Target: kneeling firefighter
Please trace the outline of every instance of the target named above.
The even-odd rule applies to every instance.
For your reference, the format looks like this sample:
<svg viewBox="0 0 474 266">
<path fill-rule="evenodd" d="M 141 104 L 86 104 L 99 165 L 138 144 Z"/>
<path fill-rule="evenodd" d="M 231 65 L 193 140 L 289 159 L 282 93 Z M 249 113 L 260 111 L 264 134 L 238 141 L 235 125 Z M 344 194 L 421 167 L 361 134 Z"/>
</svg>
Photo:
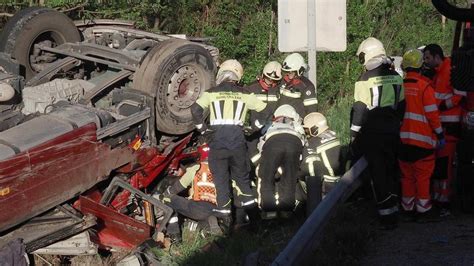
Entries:
<svg viewBox="0 0 474 266">
<path fill-rule="evenodd" d="M 300 176 L 305 180 L 307 197 L 306 208 L 308 216 L 314 210 L 321 200 L 323 196 L 327 194 L 336 184 L 344 172 L 345 160 L 344 154 L 341 151 L 341 144 L 335 133 L 329 129 L 326 118 L 320 113 L 314 112 L 307 115 L 303 121 L 303 125 L 307 138 L 307 142 L 303 152 L 303 158 Z"/>
<path fill-rule="evenodd" d="M 304 143 L 305 143 L 304 130 L 301 124 L 301 118 L 292 106 L 288 105 L 282 105 L 275 111 L 273 124 L 268 128 L 259 145 L 261 148 L 261 160 L 257 172 L 257 180 L 258 202 L 261 209 L 265 211 L 290 211 L 294 209 L 295 205 L 295 193 L 300 159 Z M 275 176 L 279 168 L 281 168 L 281 175 L 277 185 L 276 184 Z"/>
</svg>

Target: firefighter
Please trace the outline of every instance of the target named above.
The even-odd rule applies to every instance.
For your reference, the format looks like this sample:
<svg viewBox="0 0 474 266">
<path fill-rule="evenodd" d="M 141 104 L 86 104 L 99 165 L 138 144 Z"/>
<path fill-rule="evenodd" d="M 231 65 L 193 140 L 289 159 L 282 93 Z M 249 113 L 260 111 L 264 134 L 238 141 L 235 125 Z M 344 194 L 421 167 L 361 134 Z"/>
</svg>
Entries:
<svg viewBox="0 0 474 266">
<path fill-rule="evenodd" d="M 213 211 L 217 205 L 216 200 L 216 192 L 215 185 L 213 181 L 214 178 L 209 169 L 208 162 L 209 147 L 205 144 L 198 146 L 199 163 L 195 163 L 186 168 L 185 172 L 180 173 L 181 178 L 172 185 L 168 187 L 162 195 L 162 200 L 175 211 L 168 224 L 167 232 L 173 242 L 180 242 L 181 236 L 180 227 L 178 221 L 178 214 L 179 214 L 201 223 L 205 223 L 211 233 L 218 235 L 222 233 Z M 181 197 L 178 194 L 189 188 L 191 187 L 189 198 Z"/>
<path fill-rule="evenodd" d="M 261 100 L 267 104 L 267 105 L 264 111 L 260 112 L 250 111 L 250 120 L 252 123 L 253 128 L 258 129 L 246 139 L 248 139 L 247 147 L 248 145 L 249 156 L 254 164 L 256 163 L 258 153 L 257 146 L 259 140 L 263 133 L 260 129 L 264 128 L 266 121 L 272 118 L 274 111 L 275 111 L 278 98 L 278 83 L 282 80 L 281 64 L 275 61 L 271 61 L 264 66 L 262 73 L 255 82 L 252 83 L 245 88 L 249 93 L 253 93 Z M 265 121 L 265 123 L 260 123 L 260 121 Z"/>
<path fill-rule="evenodd" d="M 303 157 L 300 176 L 304 179 L 306 186 L 307 198 L 306 207 L 308 216 L 313 211 L 321 200 L 322 196 L 327 194 L 337 183 L 344 172 L 345 160 L 341 148 L 341 144 L 337 137 L 335 132 L 331 131 L 328 126 L 326 118 L 320 113 L 314 112 L 307 115 L 303 121 L 303 125 L 307 138 L 307 142 L 303 152 Z"/>
<path fill-rule="evenodd" d="M 265 211 L 292 211 L 295 207 L 295 195 L 299 162 L 305 140 L 304 134 L 304 130 L 301 124 L 301 118 L 292 106 L 288 105 L 284 105 L 277 108 L 274 115 L 274 120 L 259 144 L 261 155 L 260 163 L 257 172 L 257 180 L 258 202 L 261 209 Z M 277 186 L 275 184 L 275 177 L 278 171 L 280 174 L 280 179 Z"/>
<path fill-rule="evenodd" d="M 403 55 L 402 67 L 406 73 L 404 81 L 404 88 L 406 107 L 400 133 L 401 144 L 399 156 L 399 162 L 401 173 L 402 196 L 401 201 L 401 205 L 408 217 L 416 217 L 420 221 L 435 218 L 439 216 L 432 207 L 430 193 L 430 179 L 434 169 L 435 163 L 435 149 L 438 145 L 439 149 L 444 145 L 445 141 L 435 97 L 434 90 L 430 84 L 430 80 L 425 77 L 421 74 L 423 62 L 423 53 L 418 50 L 409 50 Z"/>
<path fill-rule="evenodd" d="M 253 94 L 247 94 L 243 92 L 243 88 L 237 85 L 243 74 L 243 68 L 237 60 L 230 59 L 222 63 L 216 77 L 216 86 L 205 92 L 191 107 L 192 114 L 197 130 L 204 133 L 211 132 L 209 143 L 210 150 L 209 157 L 209 167 L 214 176 L 214 181 L 217 191 L 217 207 L 215 211 L 222 224 L 228 228 L 232 225 L 230 180 L 231 176 L 242 193 L 238 205 L 247 208 L 256 207 L 256 201 L 251 189 L 249 176 L 250 166 L 243 129 L 243 125 L 248 110 L 262 111 L 267 106 Z M 210 128 L 204 121 L 207 117 L 203 114 L 209 109 L 210 116 Z"/>
<path fill-rule="evenodd" d="M 317 101 L 314 84 L 302 75 L 308 68 L 303 57 L 298 53 L 293 53 L 288 55 L 283 62 L 282 69 L 284 72 L 283 80 L 279 90 L 279 99 L 277 105 L 280 106 L 286 104 L 291 105 L 296 110 L 300 117 L 303 117 L 307 114 L 317 111 Z"/>
<path fill-rule="evenodd" d="M 442 48 L 436 44 L 429 44 L 424 49 L 424 63 L 429 67 L 435 69 L 436 73 L 433 79 L 433 87 L 435 91 L 435 96 L 440 114 L 440 119 L 446 139 L 446 144 L 443 149 L 437 150 L 436 155 L 436 163 L 433 178 L 434 199 L 440 206 L 442 216 L 449 215 L 449 203 L 452 190 L 451 188 L 453 176 L 453 162 L 456 150 L 456 145 L 459 139 L 461 127 L 460 123 L 462 110 L 461 106 L 461 102 L 466 93 L 453 88 L 450 81 L 451 75 L 451 62 L 450 58 L 444 56 Z"/>
<path fill-rule="evenodd" d="M 368 171 L 371 177 L 376 198 L 381 225 L 386 229 L 391 229 L 397 226 L 398 217 L 397 181 L 397 169 L 396 150 L 399 139 L 399 128 L 403 111 L 403 79 L 395 70 L 391 69 L 391 60 L 387 57 L 382 43 L 375 38 L 369 37 L 360 44 L 357 53 L 359 60 L 365 67 L 365 71 L 355 84 L 354 99 L 351 114 L 351 150 L 364 155 L 368 163 Z"/>
</svg>

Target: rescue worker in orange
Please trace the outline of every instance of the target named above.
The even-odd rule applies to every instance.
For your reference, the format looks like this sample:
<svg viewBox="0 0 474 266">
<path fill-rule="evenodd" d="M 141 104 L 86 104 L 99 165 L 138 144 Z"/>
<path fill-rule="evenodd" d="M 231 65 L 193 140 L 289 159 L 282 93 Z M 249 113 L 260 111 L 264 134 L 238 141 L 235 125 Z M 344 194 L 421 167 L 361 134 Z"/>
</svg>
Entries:
<svg viewBox="0 0 474 266">
<path fill-rule="evenodd" d="M 216 207 L 216 189 L 213 180 L 213 176 L 209 170 L 208 159 L 209 148 L 206 143 L 198 147 L 198 162 L 191 165 L 184 171 L 180 168 L 180 179 L 166 189 L 166 191 L 162 194 L 160 199 L 172 208 L 175 212 L 171 218 L 167 227 L 167 232 L 173 242 L 181 242 L 181 232 L 179 224 L 178 214 L 199 222 L 203 227 L 208 229 L 212 234 L 221 234 L 222 232 L 218 224 L 217 219 L 214 215 L 213 211 Z M 188 198 L 177 195 L 191 187 Z"/>
<path fill-rule="evenodd" d="M 458 143 L 461 128 L 460 125 L 462 109 L 461 108 L 461 103 L 466 93 L 453 88 L 450 81 L 451 75 L 451 58 L 445 57 L 442 48 L 436 44 L 429 44 L 424 49 L 424 63 L 429 67 L 435 69 L 436 73 L 433 79 L 433 87 L 435 91 L 435 96 L 440 114 L 440 118 L 446 139 L 446 145 L 441 149 L 436 152 L 436 164 L 433 179 L 434 200 L 441 206 L 441 216 L 449 215 L 449 203 L 452 190 L 451 188 L 453 177 L 453 163 L 457 141 Z"/>
<path fill-rule="evenodd" d="M 445 142 L 443 131 L 436 102 L 434 90 L 430 84 L 430 80 L 420 74 L 423 63 L 423 53 L 417 49 L 413 49 L 406 52 L 403 57 L 402 66 L 406 73 L 404 81 L 404 90 L 406 105 L 405 112 L 400 132 L 401 145 L 399 153 L 399 162 L 401 173 L 402 196 L 401 201 L 401 206 L 409 219 L 417 218 L 419 222 L 423 222 L 429 219 L 436 219 L 439 215 L 432 206 L 430 194 L 430 179 L 434 169 L 435 163 L 435 147 L 442 148 Z"/>
</svg>

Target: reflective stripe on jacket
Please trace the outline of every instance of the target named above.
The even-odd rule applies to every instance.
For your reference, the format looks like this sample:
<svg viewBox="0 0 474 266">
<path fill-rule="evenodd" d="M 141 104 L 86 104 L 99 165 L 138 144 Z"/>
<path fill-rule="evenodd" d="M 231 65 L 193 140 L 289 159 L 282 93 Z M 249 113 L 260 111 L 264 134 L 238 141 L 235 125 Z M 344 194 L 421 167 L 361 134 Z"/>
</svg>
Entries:
<svg viewBox="0 0 474 266">
<path fill-rule="evenodd" d="M 435 149 L 437 142 L 437 138 L 436 134 L 441 134 L 442 131 L 439 114 L 433 89 L 427 80 L 418 73 L 410 71 L 408 72 L 404 81 L 404 90 L 406 105 L 406 110 L 404 116 L 400 133 L 400 136 L 402 143 L 420 147 L 427 149 Z"/>
<path fill-rule="evenodd" d="M 444 105 L 446 108 L 446 110 L 440 110 L 440 118 L 441 122 L 453 122 L 455 123 L 460 122 L 462 110 L 460 104 L 463 97 L 466 96 L 466 92 L 457 90 L 453 88 L 450 81 L 451 75 L 451 58 L 446 57 L 442 63 L 436 68 L 436 74 L 433 79 L 433 87 L 435 92 L 435 96 L 438 106 Z"/>
</svg>

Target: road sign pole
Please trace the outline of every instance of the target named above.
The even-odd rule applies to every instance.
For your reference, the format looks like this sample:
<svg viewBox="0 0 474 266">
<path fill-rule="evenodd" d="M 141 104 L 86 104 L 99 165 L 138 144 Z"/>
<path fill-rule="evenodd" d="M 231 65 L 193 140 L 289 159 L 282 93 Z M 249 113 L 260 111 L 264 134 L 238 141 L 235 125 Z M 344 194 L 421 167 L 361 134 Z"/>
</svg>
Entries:
<svg viewBox="0 0 474 266">
<path fill-rule="evenodd" d="M 309 80 L 314 84 L 316 97 L 317 97 L 317 79 L 316 46 L 316 0 L 308 0 L 307 5 L 307 29 L 308 45 L 307 49 L 309 70 L 308 75 Z"/>
</svg>

